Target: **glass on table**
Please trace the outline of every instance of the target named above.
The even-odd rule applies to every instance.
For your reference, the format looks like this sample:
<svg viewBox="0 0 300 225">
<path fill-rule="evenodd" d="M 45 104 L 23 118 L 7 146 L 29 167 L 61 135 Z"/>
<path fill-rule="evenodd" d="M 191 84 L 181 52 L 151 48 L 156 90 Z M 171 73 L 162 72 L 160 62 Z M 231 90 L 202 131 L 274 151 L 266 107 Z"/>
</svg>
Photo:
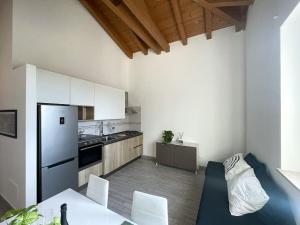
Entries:
<svg viewBox="0 0 300 225">
<path fill-rule="evenodd" d="M 43 209 L 39 209 L 39 212 L 41 216 L 40 219 L 39 219 L 37 224 L 40 225 L 48 225 L 52 223 L 55 217 L 58 217 L 59 219 L 59 215 L 57 211 L 56 213 L 54 209 L 45 209 L 41 208 Z"/>
</svg>

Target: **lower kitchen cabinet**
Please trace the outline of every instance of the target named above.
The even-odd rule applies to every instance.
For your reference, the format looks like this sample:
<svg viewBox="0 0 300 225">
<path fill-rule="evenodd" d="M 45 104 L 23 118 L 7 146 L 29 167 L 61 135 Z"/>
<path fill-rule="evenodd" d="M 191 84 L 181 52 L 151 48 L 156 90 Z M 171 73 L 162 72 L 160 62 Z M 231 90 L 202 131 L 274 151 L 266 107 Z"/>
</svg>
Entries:
<svg viewBox="0 0 300 225">
<path fill-rule="evenodd" d="M 88 183 L 89 177 L 92 174 L 99 176 L 103 175 L 103 167 L 102 163 L 97 163 L 99 164 L 96 164 L 83 170 L 79 171 L 79 178 L 78 183 L 79 187 L 87 183 Z"/>
<path fill-rule="evenodd" d="M 140 145 L 134 148 L 135 150 L 134 154 L 135 154 L 134 158 L 141 156 L 143 152 L 143 147 L 144 146 Z"/>
<path fill-rule="evenodd" d="M 142 155 L 143 151 L 143 136 L 142 135 L 135 137 L 122 141 L 103 146 L 103 174 L 105 175 L 115 170 L 134 159 L 139 157 Z"/>
<path fill-rule="evenodd" d="M 119 142 L 114 143 L 104 146 L 103 149 L 103 165 L 104 175 L 109 173 L 116 169 L 122 165 L 123 157 L 123 141 L 121 141 Z"/>
</svg>

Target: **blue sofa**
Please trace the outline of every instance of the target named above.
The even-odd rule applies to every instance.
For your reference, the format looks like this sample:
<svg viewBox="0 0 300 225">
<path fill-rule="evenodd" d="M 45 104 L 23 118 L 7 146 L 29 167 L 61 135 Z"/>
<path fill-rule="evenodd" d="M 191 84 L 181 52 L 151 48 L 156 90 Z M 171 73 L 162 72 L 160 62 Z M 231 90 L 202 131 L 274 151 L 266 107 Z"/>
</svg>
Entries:
<svg viewBox="0 0 300 225">
<path fill-rule="evenodd" d="M 247 162 L 254 170 L 256 175 L 267 194 L 269 195 L 270 199 L 266 205 L 262 209 L 255 213 L 249 214 L 239 217 L 230 216 L 227 190 L 227 185 L 224 174 L 224 167 L 222 163 L 213 162 L 209 162 L 206 171 L 205 176 L 206 176 L 202 195 L 197 220 L 196 225 L 296 225 L 287 196 L 285 194 L 275 183 L 272 178 L 268 175 L 267 170 L 265 165 L 257 160 L 252 154 L 248 154 L 245 158 Z"/>
</svg>

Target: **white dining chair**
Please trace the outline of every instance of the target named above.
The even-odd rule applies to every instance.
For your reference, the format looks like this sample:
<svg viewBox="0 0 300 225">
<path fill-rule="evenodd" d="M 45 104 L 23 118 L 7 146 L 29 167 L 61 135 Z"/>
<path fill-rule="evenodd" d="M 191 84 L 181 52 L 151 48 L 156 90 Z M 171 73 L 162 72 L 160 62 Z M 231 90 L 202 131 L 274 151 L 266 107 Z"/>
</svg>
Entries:
<svg viewBox="0 0 300 225">
<path fill-rule="evenodd" d="M 140 225 L 168 225 L 168 206 L 167 199 L 162 197 L 152 195 L 136 191 L 135 191 L 133 195 L 133 199 L 132 210 L 131 215 L 132 221 Z"/>
<path fill-rule="evenodd" d="M 86 192 L 87 197 L 100 204 L 106 207 L 107 209 L 108 197 L 109 185 L 109 181 L 106 180 L 95 175 L 91 174 L 89 177 L 89 180 L 87 190 L 87 194 Z"/>
</svg>

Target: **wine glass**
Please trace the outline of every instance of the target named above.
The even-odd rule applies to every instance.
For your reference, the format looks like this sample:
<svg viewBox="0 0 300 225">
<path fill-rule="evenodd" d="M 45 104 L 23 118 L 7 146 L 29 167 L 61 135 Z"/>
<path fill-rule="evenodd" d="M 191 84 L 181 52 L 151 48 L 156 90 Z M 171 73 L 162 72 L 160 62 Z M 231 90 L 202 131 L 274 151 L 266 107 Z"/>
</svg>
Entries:
<svg viewBox="0 0 300 225">
<path fill-rule="evenodd" d="M 46 225 L 50 224 L 53 220 L 54 216 L 55 216 L 54 209 L 43 209 L 39 210 L 39 211 L 41 215 L 40 219 L 37 221 L 40 221 L 36 224 Z"/>
</svg>

